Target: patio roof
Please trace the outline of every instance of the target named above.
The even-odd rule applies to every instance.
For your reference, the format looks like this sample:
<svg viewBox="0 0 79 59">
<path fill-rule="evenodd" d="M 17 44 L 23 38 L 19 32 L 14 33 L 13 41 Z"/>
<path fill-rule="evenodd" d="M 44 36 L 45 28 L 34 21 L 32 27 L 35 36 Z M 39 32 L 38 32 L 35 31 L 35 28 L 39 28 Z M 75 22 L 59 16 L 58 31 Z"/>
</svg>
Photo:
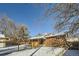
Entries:
<svg viewBox="0 0 79 59">
<path fill-rule="evenodd" d="M 37 39 L 45 39 L 45 36 L 36 36 L 29 38 L 30 40 Z"/>
</svg>

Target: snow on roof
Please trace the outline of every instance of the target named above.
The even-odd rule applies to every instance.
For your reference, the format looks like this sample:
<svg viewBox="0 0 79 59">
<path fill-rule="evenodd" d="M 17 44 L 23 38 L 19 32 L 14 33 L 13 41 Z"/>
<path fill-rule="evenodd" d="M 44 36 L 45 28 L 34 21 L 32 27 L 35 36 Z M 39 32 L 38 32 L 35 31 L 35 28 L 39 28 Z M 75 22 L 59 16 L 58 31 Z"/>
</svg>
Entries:
<svg viewBox="0 0 79 59">
<path fill-rule="evenodd" d="M 61 33 L 57 33 L 52 36 L 57 36 L 64 35 L 66 33 L 64 32 L 59 32 Z"/>
<path fill-rule="evenodd" d="M 28 38 L 32 40 L 33 39 L 42 39 L 40 38 L 45 39 L 45 37 L 43 36 L 38 36 L 34 37 Z"/>
<path fill-rule="evenodd" d="M 58 33 L 45 36 L 46 37 L 51 37 L 63 35 L 65 34 L 65 32 L 62 32 Z"/>
<path fill-rule="evenodd" d="M 44 37 L 51 37 L 55 35 L 52 34 L 51 35 L 47 35 Z"/>
<path fill-rule="evenodd" d="M 6 35 L 0 34 L 0 38 L 4 38 L 5 36 Z"/>
<path fill-rule="evenodd" d="M 61 33 L 52 34 L 39 36 L 35 36 L 30 38 L 28 38 L 32 40 L 33 39 L 42 39 L 40 38 L 45 39 L 47 37 L 51 37 L 63 35 L 66 33 L 64 32 L 59 32 Z"/>
</svg>

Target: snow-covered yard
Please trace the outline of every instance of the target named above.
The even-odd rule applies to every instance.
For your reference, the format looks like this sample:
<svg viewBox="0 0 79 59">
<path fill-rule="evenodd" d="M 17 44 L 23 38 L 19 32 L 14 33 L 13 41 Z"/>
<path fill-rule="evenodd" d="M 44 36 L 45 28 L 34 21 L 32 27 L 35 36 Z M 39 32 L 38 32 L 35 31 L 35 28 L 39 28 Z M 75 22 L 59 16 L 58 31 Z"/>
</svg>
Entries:
<svg viewBox="0 0 79 59">
<path fill-rule="evenodd" d="M 34 49 L 28 49 L 16 52 L 14 52 L 10 54 L 6 55 L 7 56 L 30 56 L 33 52 L 37 50 L 38 48 Z"/>
<path fill-rule="evenodd" d="M 65 50 L 64 48 L 51 47 L 41 47 L 43 48 L 39 48 L 41 49 L 37 51 L 33 56 L 56 56 L 63 53 Z"/>
<path fill-rule="evenodd" d="M 32 56 L 56 56 L 62 53 L 66 50 L 64 48 L 57 48 L 57 47 L 42 47 L 40 49 L 39 48 L 35 48 L 35 49 L 26 49 L 27 50 L 19 51 L 19 52 L 13 52 L 13 53 L 9 54 L 7 56 L 30 56 L 33 52 L 34 54 Z M 39 49 L 39 50 L 36 52 L 35 51 L 38 49 Z M 35 52 L 35 53 L 34 52 Z"/>
</svg>

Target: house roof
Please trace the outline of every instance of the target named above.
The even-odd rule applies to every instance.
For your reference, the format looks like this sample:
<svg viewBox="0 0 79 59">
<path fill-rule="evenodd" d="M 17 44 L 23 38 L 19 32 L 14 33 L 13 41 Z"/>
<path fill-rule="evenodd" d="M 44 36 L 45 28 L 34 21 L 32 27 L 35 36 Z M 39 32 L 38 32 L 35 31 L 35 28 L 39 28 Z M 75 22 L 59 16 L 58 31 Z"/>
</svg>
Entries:
<svg viewBox="0 0 79 59">
<path fill-rule="evenodd" d="M 60 33 L 50 34 L 52 35 L 47 35 L 44 37 L 51 37 L 60 36 L 65 35 L 65 32 L 61 32 Z"/>
<path fill-rule="evenodd" d="M 65 35 L 65 32 L 59 32 L 61 33 L 57 33 L 52 36 L 58 36 Z"/>
<path fill-rule="evenodd" d="M 31 40 L 36 39 L 46 39 L 46 37 L 51 37 L 58 36 L 65 35 L 65 32 L 61 32 L 59 33 L 46 35 L 36 36 L 28 38 Z"/>
</svg>

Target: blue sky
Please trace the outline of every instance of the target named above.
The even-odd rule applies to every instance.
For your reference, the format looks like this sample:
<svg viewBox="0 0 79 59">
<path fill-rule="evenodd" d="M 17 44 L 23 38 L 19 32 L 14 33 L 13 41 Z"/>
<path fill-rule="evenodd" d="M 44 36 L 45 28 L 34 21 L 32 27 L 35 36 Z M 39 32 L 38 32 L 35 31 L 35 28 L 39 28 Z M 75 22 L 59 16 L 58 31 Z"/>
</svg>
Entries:
<svg viewBox="0 0 79 59">
<path fill-rule="evenodd" d="M 42 18 L 46 9 L 44 6 L 38 6 L 31 4 L 0 4 L 0 15 L 3 14 L 5 14 L 15 22 L 19 24 L 23 24 L 27 25 L 30 33 L 30 35 L 34 36 L 35 35 L 39 33 L 51 33 L 55 32 L 54 28 L 53 27 L 55 23 L 55 19 L 54 21 L 53 18 L 49 17 L 47 17 L 43 19 Z"/>
</svg>

